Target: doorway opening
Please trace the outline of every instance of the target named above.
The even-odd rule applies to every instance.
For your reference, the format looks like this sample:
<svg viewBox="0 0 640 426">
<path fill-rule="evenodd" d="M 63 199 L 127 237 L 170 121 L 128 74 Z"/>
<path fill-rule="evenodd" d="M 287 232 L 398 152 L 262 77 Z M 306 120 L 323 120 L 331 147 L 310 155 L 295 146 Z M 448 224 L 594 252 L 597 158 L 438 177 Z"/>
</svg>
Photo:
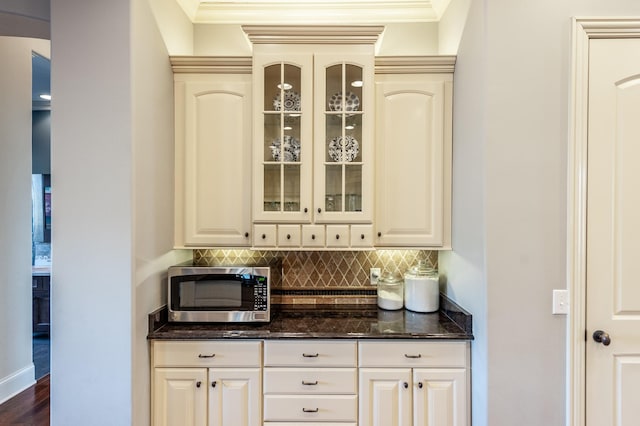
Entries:
<svg viewBox="0 0 640 426">
<path fill-rule="evenodd" d="M 50 60 L 32 51 L 32 184 L 31 188 L 32 204 L 32 274 L 33 360 L 35 368 L 35 379 L 38 380 L 50 372 L 50 300 L 51 278 L 51 211 L 50 123 L 51 119 L 50 94 Z"/>
</svg>

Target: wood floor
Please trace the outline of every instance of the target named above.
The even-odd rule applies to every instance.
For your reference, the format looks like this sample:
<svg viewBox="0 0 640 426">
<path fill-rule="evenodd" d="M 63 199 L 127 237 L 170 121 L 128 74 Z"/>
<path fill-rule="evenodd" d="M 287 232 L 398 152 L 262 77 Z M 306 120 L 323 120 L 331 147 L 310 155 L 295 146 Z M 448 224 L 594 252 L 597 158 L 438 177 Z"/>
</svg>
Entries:
<svg viewBox="0 0 640 426">
<path fill-rule="evenodd" d="M 48 426 L 50 413 L 50 376 L 48 374 L 37 381 L 37 383 L 4 403 L 0 407 L 0 426 L 18 425 L 31 426 Z"/>
</svg>

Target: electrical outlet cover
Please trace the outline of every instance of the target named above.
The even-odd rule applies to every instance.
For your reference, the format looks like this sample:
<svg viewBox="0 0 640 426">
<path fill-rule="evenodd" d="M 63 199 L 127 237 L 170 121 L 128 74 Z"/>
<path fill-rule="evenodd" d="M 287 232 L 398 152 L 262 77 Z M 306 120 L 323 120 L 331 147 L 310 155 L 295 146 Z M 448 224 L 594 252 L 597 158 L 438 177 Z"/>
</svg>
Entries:
<svg viewBox="0 0 640 426">
<path fill-rule="evenodd" d="M 381 269 L 379 268 L 370 268 L 370 284 L 372 285 L 376 285 L 377 283 L 381 273 Z"/>
</svg>

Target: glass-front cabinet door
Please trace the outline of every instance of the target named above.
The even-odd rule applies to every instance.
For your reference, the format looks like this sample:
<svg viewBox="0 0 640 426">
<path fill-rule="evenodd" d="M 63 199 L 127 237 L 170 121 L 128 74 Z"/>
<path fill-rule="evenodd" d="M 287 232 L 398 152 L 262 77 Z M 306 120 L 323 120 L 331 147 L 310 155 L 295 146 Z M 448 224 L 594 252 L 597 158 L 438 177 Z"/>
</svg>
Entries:
<svg viewBox="0 0 640 426">
<path fill-rule="evenodd" d="M 352 55 L 347 58 L 321 54 L 315 56 L 315 127 L 314 208 L 315 222 L 321 223 L 328 222 L 370 223 L 372 219 L 372 199 L 373 189 L 372 162 L 373 134 L 371 130 L 373 117 L 373 57 L 369 55 Z"/>
<path fill-rule="evenodd" d="M 311 221 L 311 195 L 312 148 L 313 138 L 312 130 L 313 110 L 312 59 L 311 55 L 301 56 L 287 56 L 284 61 L 282 55 L 272 56 L 265 55 L 254 57 L 254 82 L 255 92 L 263 102 L 256 102 L 254 134 L 254 221 L 300 222 L 307 223 Z"/>
</svg>

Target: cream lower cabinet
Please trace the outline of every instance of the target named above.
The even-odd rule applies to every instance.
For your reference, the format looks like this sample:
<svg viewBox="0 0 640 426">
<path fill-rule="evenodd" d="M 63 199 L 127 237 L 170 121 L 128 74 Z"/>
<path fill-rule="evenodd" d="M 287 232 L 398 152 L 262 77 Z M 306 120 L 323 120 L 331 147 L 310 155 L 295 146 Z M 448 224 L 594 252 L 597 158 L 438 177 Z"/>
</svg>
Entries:
<svg viewBox="0 0 640 426">
<path fill-rule="evenodd" d="M 355 341 L 296 340 L 296 341 L 265 341 L 264 376 L 264 426 L 299 425 L 311 426 L 317 424 L 328 425 L 355 426 L 357 422 L 358 401 L 357 394 L 357 345 Z"/>
<path fill-rule="evenodd" d="M 375 247 L 412 247 L 446 249 L 451 248 L 451 184 L 452 162 L 452 101 L 454 57 L 400 58 L 376 58 L 376 118 Z"/>
<path fill-rule="evenodd" d="M 466 343 L 455 343 L 433 342 L 426 343 L 404 342 L 359 342 L 359 426 L 383 425 L 388 426 L 466 426 L 470 425 L 469 415 L 468 348 Z"/>
<path fill-rule="evenodd" d="M 152 424 L 160 426 L 206 426 L 257 426 L 261 424 L 262 417 L 261 378 L 261 367 L 262 361 L 261 342 L 229 342 L 201 341 L 175 342 L 155 341 L 153 347 Z"/>
<path fill-rule="evenodd" d="M 249 426 L 357 426 L 470 426 L 469 343 L 465 341 L 353 340 L 292 339 L 257 341 L 153 341 L 152 358 L 152 424 L 160 426 L 180 425 Z"/>
</svg>

